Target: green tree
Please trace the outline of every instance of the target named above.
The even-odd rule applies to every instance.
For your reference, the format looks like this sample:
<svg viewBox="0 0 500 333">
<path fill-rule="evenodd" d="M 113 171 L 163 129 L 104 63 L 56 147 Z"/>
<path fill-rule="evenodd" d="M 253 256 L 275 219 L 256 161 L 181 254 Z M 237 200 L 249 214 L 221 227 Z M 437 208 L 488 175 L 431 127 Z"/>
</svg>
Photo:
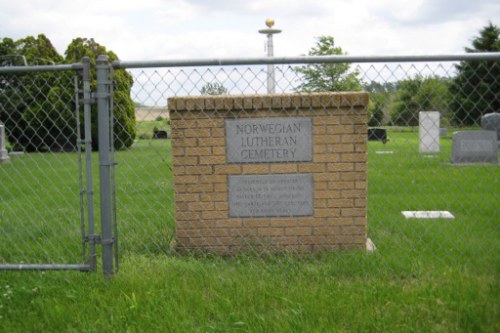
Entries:
<svg viewBox="0 0 500 333">
<path fill-rule="evenodd" d="M 295 67 L 294 71 L 301 76 L 301 82 L 295 91 L 311 92 L 340 91 L 358 91 L 362 89 L 361 82 L 358 77 L 359 73 L 356 71 L 351 72 L 349 63 L 318 63 Z M 307 53 L 311 56 L 340 55 L 345 54 L 340 47 L 335 46 L 334 38 L 330 36 L 320 36 L 317 40 L 316 45 Z"/>
<path fill-rule="evenodd" d="M 218 82 L 213 82 L 215 83 L 208 82 L 201 88 L 200 93 L 203 95 L 223 95 L 228 93 L 228 91 L 222 84 Z"/>
<path fill-rule="evenodd" d="M 133 144 L 136 134 L 135 106 L 130 96 L 130 92 L 133 84 L 133 77 L 123 69 L 113 70 L 113 79 L 114 87 L 113 91 L 114 105 L 114 123 L 113 127 L 114 133 L 114 145 L 115 149 L 122 149 L 130 147 Z M 106 48 L 98 43 L 93 39 L 79 38 L 75 38 L 68 46 L 65 52 L 66 62 L 70 63 L 81 61 L 84 56 L 89 56 L 91 65 L 91 90 L 96 91 L 97 76 L 96 73 L 96 60 L 99 55 L 107 55 L 110 62 L 118 60 L 117 55 L 111 51 L 106 50 Z M 98 144 L 97 135 L 97 113 L 93 105 L 92 116 L 92 141 L 93 149 L 97 149 Z"/>
<path fill-rule="evenodd" d="M 60 150 L 74 149 L 76 144 L 76 137 L 74 129 L 76 125 L 76 120 L 74 116 L 73 93 L 65 87 L 73 88 L 72 77 L 71 73 L 37 72 L 39 73 L 13 74 L 4 74 L 0 79 L 0 120 L 5 123 L 9 139 L 15 148 L 29 151 Z M 29 65 L 36 64 L 50 64 L 61 63 L 63 59 L 57 52 L 48 38 L 41 33 L 35 38 L 31 36 L 15 41 L 9 38 L 4 38 L 0 44 L 0 55 L 3 65 L 24 65 L 25 60 Z M 24 59 L 20 63 L 19 59 Z"/>
<path fill-rule="evenodd" d="M 469 126 L 478 124 L 482 115 L 488 113 L 500 111 L 500 61 L 462 61 L 456 67 L 458 73 L 450 87 L 450 91 L 452 95 L 451 110 L 453 115 L 452 120 L 455 125 L 460 126 Z M 466 52 L 470 53 L 483 52 L 500 52 L 500 27 L 491 23 L 480 31 L 479 36 L 472 41 L 472 48 L 465 48 Z"/>
<path fill-rule="evenodd" d="M 76 119 L 75 115 L 73 73 L 69 71 L 62 72 L 47 72 L 19 74 L 5 74 L 0 77 L 0 121 L 4 122 L 11 142 L 16 149 L 23 149 L 27 151 L 43 151 L 74 150 L 76 146 Z M 89 56 L 91 63 L 91 90 L 96 91 L 96 70 L 95 63 L 98 55 L 104 54 L 109 56 L 110 62 L 119 59 L 116 55 L 92 39 L 75 38 L 65 52 L 66 58 L 60 56 L 48 38 L 41 34 L 35 38 L 30 36 L 16 41 L 5 37 L 0 43 L 0 59 L 3 65 L 23 65 L 18 63 L 18 59 L 24 57 L 29 65 L 68 63 L 80 62 L 84 56 Z M 113 74 L 114 88 L 114 145 L 116 149 L 123 149 L 129 147 L 133 144 L 136 132 L 135 125 L 135 108 L 130 96 L 130 92 L 133 82 L 132 76 L 124 70 L 115 70 Z M 93 148 L 97 150 L 97 113 L 93 104 L 92 121 L 92 134 Z"/>
<path fill-rule="evenodd" d="M 58 53 L 48 38 L 44 34 L 40 34 L 36 37 L 30 36 L 15 41 L 9 38 L 4 38 L 0 43 L 0 66 L 13 66 L 34 65 L 55 64 L 63 62 L 63 58 Z"/>
<path fill-rule="evenodd" d="M 373 126 L 371 127 L 379 126 L 383 125 L 384 114 L 384 110 L 387 97 L 383 94 L 371 94 L 368 109 L 369 117 L 368 126 Z"/>
<path fill-rule="evenodd" d="M 20 40 L 16 41 L 16 48 L 18 49 L 19 53 L 25 56 L 28 64 L 31 65 L 36 65 L 57 64 L 63 62 L 63 58 L 57 51 L 48 38 L 43 34 L 39 34 L 36 38 L 29 36 Z"/>
<path fill-rule="evenodd" d="M 0 42 L 0 66 L 4 66 L 23 65 L 25 64 L 23 59 L 21 55 L 17 54 L 17 51 L 15 41 L 10 38 L 4 37 Z"/>
<path fill-rule="evenodd" d="M 418 113 L 421 111 L 440 111 L 443 117 L 447 117 L 450 98 L 449 93 L 449 80 L 436 76 L 425 78 L 419 75 L 413 79 L 409 79 L 398 82 L 397 89 L 392 109 L 391 121 L 394 125 L 409 126 L 418 126 Z"/>
<path fill-rule="evenodd" d="M 363 89 L 370 94 L 370 99 L 368 107 L 369 117 L 368 126 L 379 126 L 384 125 L 384 119 L 389 112 L 392 100 L 395 93 L 396 88 L 394 83 L 389 82 L 381 83 L 373 81 L 368 84 L 364 84 Z"/>
</svg>

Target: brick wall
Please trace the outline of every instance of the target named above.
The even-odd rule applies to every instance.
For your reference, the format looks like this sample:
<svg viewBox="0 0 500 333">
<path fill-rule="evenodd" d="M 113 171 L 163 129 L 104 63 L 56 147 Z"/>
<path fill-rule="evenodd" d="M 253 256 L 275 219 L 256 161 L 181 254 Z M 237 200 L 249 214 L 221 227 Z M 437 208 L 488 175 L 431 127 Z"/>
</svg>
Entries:
<svg viewBox="0 0 500 333">
<path fill-rule="evenodd" d="M 368 95 L 364 93 L 324 93 L 320 94 L 291 94 L 283 95 L 175 97 L 168 100 L 172 129 L 172 140 L 176 217 L 176 245 L 179 250 L 189 250 L 231 254 L 243 251 L 274 252 L 283 250 L 294 252 L 311 252 L 334 249 L 364 247 L 366 242 L 367 208 L 367 113 Z M 309 117 L 312 124 L 312 160 L 304 162 L 239 163 L 227 163 L 225 119 L 260 118 L 269 118 L 273 117 Z M 312 174 L 313 189 L 312 198 L 313 212 L 310 216 L 276 217 L 229 217 L 228 179 L 230 175 L 268 175 L 272 174 Z"/>
</svg>

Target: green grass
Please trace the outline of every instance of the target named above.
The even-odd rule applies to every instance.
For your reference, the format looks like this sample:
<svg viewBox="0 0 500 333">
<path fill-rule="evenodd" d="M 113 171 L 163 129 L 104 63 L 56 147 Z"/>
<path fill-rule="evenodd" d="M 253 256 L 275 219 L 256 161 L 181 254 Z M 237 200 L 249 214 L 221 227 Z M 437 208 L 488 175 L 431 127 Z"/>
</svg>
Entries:
<svg viewBox="0 0 500 333">
<path fill-rule="evenodd" d="M 381 270 L 368 269 L 373 275 L 367 276 L 362 271 L 346 273 L 327 257 L 310 259 L 280 258 L 265 262 L 248 259 L 147 258 L 133 255 L 126 260 L 122 272 L 109 281 L 96 274 L 92 275 L 72 272 L 33 273 L 5 272 L 1 275 L 1 324 L 5 332 L 223 332 L 231 331 L 258 332 L 495 332 L 499 330 L 498 313 L 499 283 L 494 274 L 476 274 L 465 269 L 447 268 L 405 277 L 389 274 Z"/>
<path fill-rule="evenodd" d="M 500 332 L 500 324 L 500 167 L 490 165 L 450 166 L 451 138 L 442 139 L 442 151 L 434 157 L 425 157 L 418 153 L 418 135 L 413 131 L 397 131 L 389 132 L 388 144 L 369 142 L 369 220 L 368 235 L 378 247 L 375 253 L 359 251 L 340 252 L 298 257 L 290 256 L 240 256 L 233 258 L 177 256 L 168 252 L 174 226 L 170 140 L 138 140 L 130 151 L 116 152 L 117 200 L 121 255 L 120 272 L 109 281 L 98 274 L 71 272 L 0 272 L 0 332 Z M 1 185 L 10 191 L 0 191 L 0 262 L 80 262 L 80 240 L 76 154 L 30 154 L 23 156 L 13 156 L 10 164 L 0 166 Z M 457 217 L 453 220 L 405 220 L 401 210 L 432 210 L 450 210 Z M 391 150 L 394 154 L 376 154 L 382 150 Z M 97 172 L 97 156 L 94 155 L 94 171 Z"/>
</svg>

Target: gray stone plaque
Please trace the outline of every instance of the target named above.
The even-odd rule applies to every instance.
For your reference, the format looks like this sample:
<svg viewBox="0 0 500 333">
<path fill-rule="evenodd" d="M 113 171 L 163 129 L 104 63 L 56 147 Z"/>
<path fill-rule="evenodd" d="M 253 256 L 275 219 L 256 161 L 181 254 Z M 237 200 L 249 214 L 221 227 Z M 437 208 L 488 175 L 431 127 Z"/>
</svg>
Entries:
<svg viewBox="0 0 500 333">
<path fill-rule="evenodd" d="M 452 158 L 451 159 L 452 163 L 498 163 L 496 133 L 493 131 L 484 131 L 480 130 L 478 131 L 473 131 L 455 132 L 453 135 Z"/>
<path fill-rule="evenodd" d="M 308 216 L 313 214 L 313 179 L 312 174 L 273 174 L 271 175 L 255 175 L 229 176 L 229 213 L 230 217 L 268 217 L 291 216 Z"/>
<path fill-rule="evenodd" d="M 490 114 L 486 114 L 481 117 L 481 125 L 484 130 L 486 130 L 495 131 L 497 135 L 497 140 L 500 141 L 500 113 L 488 113 Z"/>
<path fill-rule="evenodd" d="M 312 126 L 310 118 L 300 117 L 286 118 L 266 118 L 258 119 L 250 118 L 246 119 L 228 120 L 225 121 L 226 133 L 226 153 L 228 163 L 249 163 L 272 162 L 289 162 L 312 161 Z"/>
</svg>

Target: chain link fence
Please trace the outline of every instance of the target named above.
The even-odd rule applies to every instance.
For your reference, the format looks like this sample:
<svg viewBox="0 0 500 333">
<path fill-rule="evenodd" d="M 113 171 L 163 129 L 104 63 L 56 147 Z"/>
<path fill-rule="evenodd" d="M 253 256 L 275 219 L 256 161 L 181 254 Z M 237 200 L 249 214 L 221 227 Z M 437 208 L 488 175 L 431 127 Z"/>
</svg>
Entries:
<svg viewBox="0 0 500 333">
<path fill-rule="evenodd" d="M 369 247 L 376 250 L 367 257 L 365 249 L 330 252 L 329 257 L 348 267 L 355 260 L 397 271 L 409 266 L 455 264 L 487 267 L 498 263 L 500 200 L 500 168 L 494 163 L 455 164 L 451 162 L 453 151 L 453 133 L 457 131 L 480 131 L 483 114 L 500 112 L 500 56 L 495 54 L 448 57 L 374 58 L 345 57 L 255 60 L 242 59 L 225 64 L 221 61 L 149 62 L 101 64 L 112 76 L 101 78 L 101 83 L 114 82 L 110 125 L 114 130 L 113 144 L 105 150 L 112 153 L 111 161 L 100 162 L 99 167 L 117 165 L 106 178 L 111 178 L 112 200 L 106 204 L 117 221 L 120 257 L 175 255 L 176 205 L 183 201 L 193 212 L 189 222 L 195 238 L 203 234 L 198 230 L 207 224 L 204 212 L 228 211 L 219 198 L 208 196 L 207 183 L 212 189 L 223 185 L 207 181 L 215 177 L 196 174 L 184 184 L 194 195 L 177 198 L 173 171 L 175 159 L 215 155 L 214 151 L 187 152 L 174 156 L 172 150 L 172 126 L 168 98 L 183 96 L 218 95 L 267 95 L 268 80 L 273 79 L 276 96 L 303 91 L 306 77 L 298 68 L 311 68 L 331 74 L 318 78 L 320 90 L 326 85 L 336 86 L 347 75 L 355 76 L 354 89 L 369 92 L 368 117 L 369 131 L 372 135 L 366 145 L 368 165 L 366 179 L 351 179 L 355 175 L 346 168 L 340 179 L 330 179 L 327 170 L 338 167 L 335 161 L 325 162 L 320 169 L 309 171 L 324 182 L 321 189 L 322 201 L 313 209 L 325 212 L 324 224 L 335 223 L 339 235 L 347 234 L 354 226 L 342 223 L 341 209 L 335 207 L 356 206 L 355 190 L 358 182 L 367 182 L 367 236 L 370 240 Z M 0 266 L 12 263 L 89 263 L 89 245 L 99 243 L 98 231 L 89 230 L 89 215 L 93 216 L 93 188 L 103 185 L 86 176 L 98 168 L 96 156 L 91 153 L 91 142 L 97 150 L 96 119 L 94 108 L 88 127 L 93 137 L 84 139 L 83 117 L 79 110 L 81 99 L 89 106 L 96 101 L 82 95 L 82 78 L 73 70 L 12 73 L 4 69 L 0 71 L 0 121 L 5 127 L 5 146 L 10 161 L 0 164 Z M 297 219 L 285 216 L 275 225 L 277 234 L 258 244 L 262 249 L 287 237 L 301 247 L 318 235 Z M 430 153 L 420 151 L 419 116 L 420 111 L 439 111 L 439 151 Z M 257 218 L 240 218 L 220 235 L 222 244 L 228 234 L 245 239 L 264 220 Z M 323 147 L 336 154 L 349 154 L 351 147 L 333 142 Z M 211 129 L 209 136 L 192 134 L 198 143 L 223 135 L 224 128 Z M 320 131 L 327 141 L 331 130 L 345 130 L 356 124 L 344 124 L 342 129 L 325 123 Z M 184 116 L 210 120 L 209 114 L 188 111 Z M 406 211 L 424 211 L 422 219 L 404 217 Z M 240 106 L 236 118 L 248 118 L 252 113 Z M 301 112 L 294 110 L 285 112 L 283 107 L 280 117 L 295 117 Z M 310 239 L 287 233 L 286 224 Z M 106 89 L 100 91 L 98 79 L 96 99 L 105 98 Z M 256 174 L 249 165 L 240 169 L 243 174 Z M 267 65 L 274 64 L 274 78 L 269 78 Z M 286 174 L 300 174 L 302 169 L 291 168 Z M 114 237 L 105 241 L 118 245 L 116 230 Z M 259 259 L 265 256 L 260 250 L 251 254 Z M 209 237 L 216 236 L 209 228 L 204 231 Z M 227 198 L 227 188 L 219 192 Z M 321 110 L 322 105 L 309 106 Z"/>
<path fill-rule="evenodd" d="M 317 80 L 342 82 L 342 75 L 355 74 L 357 88 L 370 93 L 369 112 L 369 131 L 382 130 L 368 144 L 368 218 L 367 235 L 370 248 L 377 247 L 371 263 L 395 268 L 426 262 L 434 264 L 455 263 L 485 265 L 497 260 L 500 181 L 498 164 L 454 165 L 451 161 L 454 131 L 481 131 L 481 115 L 500 111 L 499 61 L 498 56 L 481 60 L 452 57 L 437 59 L 413 57 L 409 59 L 383 59 L 357 58 L 341 60 L 350 63 L 317 62 L 307 65 L 275 62 L 275 90 L 278 95 L 298 92 L 303 87 L 304 77 L 297 68 L 306 66 L 339 76 L 322 77 Z M 170 255 L 175 241 L 176 215 L 170 115 L 167 99 L 174 96 L 227 95 L 247 95 L 266 94 L 269 77 L 264 63 L 247 65 L 242 60 L 232 65 L 216 66 L 200 63 L 115 63 L 114 68 L 127 68 L 134 78 L 132 97 L 136 105 L 137 137 L 130 150 L 116 151 L 117 171 L 116 192 L 119 227 L 121 235 L 121 255 Z M 191 189 L 195 202 L 183 194 L 181 200 L 192 209 L 190 224 L 192 237 L 213 237 L 218 231 L 204 230 L 202 226 L 214 222 L 205 220 L 207 211 L 227 211 L 217 197 L 207 198 L 212 192 L 205 189 L 211 176 L 194 175 L 185 185 Z M 439 111 L 439 151 L 431 154 L 419 150 L 419 111 Z M 341 181 L 325 180 L 324 204 L 355 204 L 355 199 L 337 191 L 338 187 L 355 189 L 356 181 L 346 178 Z M 252 232 L 248 226 L 266 222 L 256 218 L 237 220 L 220 234 L 222 246 L 227 235 L 245 238 Z M 312 239 L 316 234 L 292 217 L 285 217 L 275 236 L 257 245 L 265 247 L 274 242 L 279 243 L 287 233 L 283 225 L 298 227 Z M 355 251 L 335 255 L 338 261 L 348 263 L 352 254 L 359 255 Z M 184 116 L 204 119 L 210 116 L 201 112 L 188 112 Z M 248 111 L 243 108 L 235 110 L 240 118 L 249 117 Z M 333 144 L 330 148 L 341 154 L 348 148 Z M 340 235 L 353 226 L 340 224 L 337 229 Z M 204 158 L 198 155 L 185 152 L 180 158 Z M 407 218 L 402 212 L 423 211 L 409 216 L 426 218 Z M 297 237 L 297 245 L 309 245 L 303 238 Z M 249 166 L 242 172 L 249 175 L 254 173 Z M 210 140 L 202 132 L 197 140 Z M 294 117 L 298 112 L 293 110 L 284 116 Z M 349 66 L 345 72 L 339 72 L 339 66 Z M 322 177 L 325 169 L 320 169 L 315 176 Z M 331 215 L 337 217 L 335 208 L 331 208 Z M 212 129 L 210 136 L 219 135 Z M 215 154 L 214 150 L 200 153 Z M 220 195 L 228 196 L 223 189 Z M 291 173 L 300 173 L 296 168 Z M 210 183 L 216 187 L 222 184 Z"/>
</svg>

